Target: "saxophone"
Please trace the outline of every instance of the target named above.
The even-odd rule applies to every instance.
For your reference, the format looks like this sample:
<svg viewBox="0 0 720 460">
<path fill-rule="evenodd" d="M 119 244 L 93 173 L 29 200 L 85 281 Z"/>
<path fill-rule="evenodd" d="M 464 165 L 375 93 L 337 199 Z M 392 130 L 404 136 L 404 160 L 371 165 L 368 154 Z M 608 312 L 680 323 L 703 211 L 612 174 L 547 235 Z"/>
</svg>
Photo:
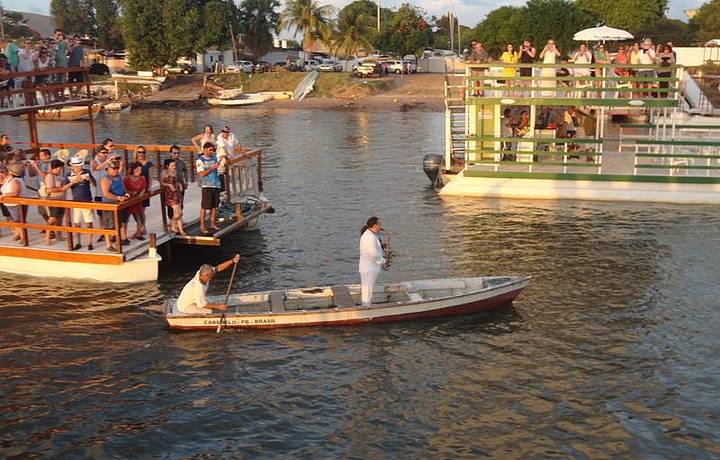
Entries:
<svg viewBox="0 0 720 460">
<path fill-rule="evenodd" d="M 381 246 L 383 250 L 385 260 L 386 260 L 382 267 L 383 270 L 388 271 L 390 268 L 397 254 L 394 250 L 390 245 L 390 238 L 388 235 L 387 241 L 380 240 Z"/>
</svg>

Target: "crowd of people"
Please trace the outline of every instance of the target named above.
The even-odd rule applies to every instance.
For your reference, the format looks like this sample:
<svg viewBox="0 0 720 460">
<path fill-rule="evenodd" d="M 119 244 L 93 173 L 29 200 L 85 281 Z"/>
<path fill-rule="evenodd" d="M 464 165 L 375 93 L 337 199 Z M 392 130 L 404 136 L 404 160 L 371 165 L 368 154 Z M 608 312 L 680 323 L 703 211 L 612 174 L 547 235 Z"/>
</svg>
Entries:
<svg viewBox="0 0 720 460">
<path fill-rule="evenodd" d="M 170 231 L 179 235 L 186 235 L 182 221 L 185 195 L 190 179 L 188 166 L 181 156 L 181 147 L 172 145 L 161 165 L 155 165 L 148 157 L 148 153 L 144 146 L 137 146 L 130 159 L 114 150 L 113 139 L 106 139 L 92 153 L 84 149 L 72 154 L 64 148 L 53 153 L 47 149 L 42 149 L 28 156 L 24 150 L 12 148 L 9 134 L 0 134 L 0 209 L 6 221 L 17 223 L 27 220 L 30 206 L 7 202 L 6 198 L 38 198 L 46 200 L 70 200 L 78 202 L 98 202 L 116 204 L 138 197 L 147 196 L 118 211 L 120 239 L 123 245 L 132 244 L 131 240 L 144 241 L 147 234 L 147 221 L 146 210 L 150 205 L 149 193 L 152 189 L 152 177 L 158 177 L 156 167 L 162 168 L 159 176 L 162 199 L 167 207 L 167 214 L 170 220 Z M 226 125 L 216 137 L 211 126 L 206 126 L 204 132 L 191 140 L 197 149 L 195 168 L 198 184 L 202 188 L 200 218 L 200 232 L 207 233 L 218 230 L 217 213 L 221 200 L 227 198 L 227 172 L 229 162 L 239 146 L 237 138 Z M 37 214 L 49 225 L 65 226 L 66 216 L 70 216 L 73 227 L 93 228 L 97 221 L 105 229 L 115 229 L 114 211 L 98 211 L 82 208 L 54 206 L 37 206 Z M 72 250 L 78 250 L 85 246 L 89 251 L 94 249 L 93 244 L 102 241 L 108 251 L 116 252 L 115 237 L 94 240 L 93 235 L 79 233 Z M 62 231 L 43 231 L 46 246 L 66 238 Z M 21 227 L 11 227 L 11 237 L 25 246 L 25 233 Z M 134 222 L 134 232 L 127 231 L 130 219 Z"/>
<path fill-rule="evenodd" d="M 514 88 L 516 81 L 518 86 L 529 87 L 533 79 L 516 77 L 533 77 L 533 63 L 551 64 L 540 68 L 534 77 L 558 77 L 569 76 L 590 78 L 601 75 L 600 68 L 593 68 L 592 64 L 618 64 L 609 70 L 608 76 L 616 75 L 618 82 L 622 84 L 622 78 L 634 76 L 644 79 L 633 84 L 637 88 L 648 88 L 646 95 L 652 94 L 657 97 L 668 97 L 669 79 L 672 75 L 671 66 L 675 64 L 677 59 L 672 42 L 655 45 L 649 37 L 630 45 L 619 44 L 614 52 L 609 51 L 603 42 L 596 43 L 591 49 L 587 43 L 580 43 L 577 50 L 564 55 L 557 47 L 555 41 L 550 39 L 539 52 L 534 46 L 532 38 L 526 37 L 517 49 L 512 43 L 507 43 L 505 49 L 497 59 L 493 58 L 479 41 L 471 41 L 471 47 L 466 54 L 466 62 L 471 63 L 487 63 L 498 62 L 502 68 L 501 83 Z M 555 80 L 542 78 L 540 86 L 555 86 Z M 568 68 L 562 67 L 564 63 L 586 64 L 587 66 Z M 575 86 L 583 86 L 583 79 L 577 78 Z M 542 95 L 554 95 L 553 91 L 544 91 Z M 511 64 L 514 66 L 502 66 L 502 64 Z M 628 65 L 636 67 L 623 67 Z"/>
<path fill-rule="evenodd" d="M 87 65 L 80 37 L 76 35 L 71 39 L 67 39 L 64 33 L 58 29 L 52 38 L 40 40 L 23 39 L 17 40 L 0 40 L 0 105 L 4 107 L 22 105 L 22 97 L 12 97 L 6 93 L 12 90 L 26 88 L 31 86 L 37 90 L 25 92 L 25 105 L 33 105 L 38 91 L 46 104 L 64 100 L 68 97 L 64 88 L 43 90 L 43 87 L 66 83 L 82 83 L 85 75 L 81 72 L 58 73 L 39 75 L 32 77 L 11 75 L 18 72 L 28 72 L 56 68 L 75 68 Z M 69 91 L 69 97 L 75 97 L 79 90 L 79 86 L 72 86 Z"/>
</svg>

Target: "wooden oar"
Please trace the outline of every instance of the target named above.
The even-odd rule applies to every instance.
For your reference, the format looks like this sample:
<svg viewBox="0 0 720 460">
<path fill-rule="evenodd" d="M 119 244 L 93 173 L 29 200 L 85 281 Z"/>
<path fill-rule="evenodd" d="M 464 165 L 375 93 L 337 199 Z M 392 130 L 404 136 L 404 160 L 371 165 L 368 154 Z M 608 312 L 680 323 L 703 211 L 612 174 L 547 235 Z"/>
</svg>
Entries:
<svg viewBox="0 0 720 460">
<path fill-rule="evenodd" d="M 237 266 L 237 262 L 235 262 L 233 267 L 233 271 L 232 271 L 230 280 L 227 287 L 224 303 L 227 307 L 228 298 L 229 300 L 230 291 L 234 278 L 236 271 Z M 225 319 L 225 313 L 223 313 L 220 319 L 216 332 L 219 334 L 222 330 L 222 326 Z"/>
</svg>

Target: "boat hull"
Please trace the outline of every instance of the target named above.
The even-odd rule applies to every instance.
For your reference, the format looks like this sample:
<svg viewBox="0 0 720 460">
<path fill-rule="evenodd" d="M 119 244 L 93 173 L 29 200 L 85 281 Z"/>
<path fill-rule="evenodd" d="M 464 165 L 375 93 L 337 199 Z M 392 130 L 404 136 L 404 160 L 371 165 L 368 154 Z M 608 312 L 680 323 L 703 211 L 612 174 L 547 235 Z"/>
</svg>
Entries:
<svg viewBox="0 0 720 460">
<path fill-rule="evenodd" d="M 291 311 L 277 314 L 269 313 L 237 314 L 233 313 L 200 315 L 166 315 L 167 324 L 170 329 L 185 330 L 215 330 L 219 327 L 231 329 L 261 329 L 330 326 L 348 326 L 364 324 L 393 322 L 463 315 L 490 311 L 511 304 L 525 287 L 529 284 L 531 278 L 517 278 L 517 280 L 506 285 L 458 296 L 388 305 L 374 305 L 368 307 L 331 308 Z"/>
</svg>

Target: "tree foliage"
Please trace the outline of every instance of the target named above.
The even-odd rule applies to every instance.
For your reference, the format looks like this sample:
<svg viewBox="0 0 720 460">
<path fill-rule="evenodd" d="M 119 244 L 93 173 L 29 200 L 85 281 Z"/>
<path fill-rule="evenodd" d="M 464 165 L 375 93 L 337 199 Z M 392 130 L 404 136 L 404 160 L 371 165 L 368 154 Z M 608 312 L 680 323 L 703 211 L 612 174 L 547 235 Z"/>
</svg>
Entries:
<svg viewBox="0 0 720 460">
<path fill-rule="evenodd" d="M 608 26 L 623 29 L 635 33 L 644 28 L 650 27 L 658 20 L 664 16 L 668 5 L 668 0 L 577 0 L 577 6 L 581 9 L 595 15 Z"/>
<path fill-rule="evenodd" d="M 372 40 L 378 35 L 375 27 L 376 21 L 376 11 L 371 2 L 367 0 L 359 0 L 352 3 L 341 10 L 338 16 L 335 51 L 346 56 L 357 56 L 361 50 L 372 50 Z"/>
<path fill-rule="evenodd" d="M 695 33 L 695 39 L 702 44 L 710 40 L 720 38 L 720 0 L 711 0 L 700 7 L 695 15 L 690 21 L 690 27 Z"/>
<path fill-rule="evenodd" d="M 471 37 L 482 42 L 490 54 L 497 57 L 502 51 L 508 42 L 517 45 L 526 37 L 530 36 L 534 41 L 536 48 L 541 49 L 547 39 L 554 39 L 562 52 L 566 54 L 577 45 L 571 40 L 575 32 L 594 25 L 597 19 L 593 14 L 582 10 L 574 3 L 566 0 L 531 0 L 523 7 L 504 6 L 490 12 L 485 19 L 476 26 Z"/>
<path fill-rule="evenodd" d="M 277 9 L 280 5 L 279 0 L 243 0 L 239 8 L 239 16 L 241 27 L 240 33 L 243 35 L 243 44 L 253 58 L 258 59 L 272 49 L 273 39 L 273 31 L 277 31 L 279 24 L 279 14 Z"/>
<path fill-rule="evenodd" d="M 653 26 L 647 26 L 642 28 L 635 33 L 636 38 L 649 37 L 656 43 L 664 43 L 670 41 L 676 46 L 689 46 L 693 40 L 693 36 L 689 24 L 680 20 L 665 18 L 660 18 L 654 22 Z"/>
<path fill-rule="evenodd" d="M 55 26 L 71 36 L 76 34 L 96 38 L 99 46 L 108 49 L 120 49 L 123 45 L 119 21 L 119 8 L 116 0 L 51 0 L 50 9 L 55 21 Z"/>
<path fill-rule="evenodd" d="M 119 0 L 122 9 L 121 28 L 124 40 L 130 53 L 130 65 L 137 68 L 158 67 L 176 62 L 178 58 L 187 56 L 195 52 L 203 52 L 212 45 L 225 50 L 230 44 L 230 23 L 237 31 L 239 24 L 239 16 L 237 8 L 232 0 Z"/>
<path fill-rule="evenodd" d="M 429 24 L 425 19 L 424 12 L 418 7 L 408 4 L 404 4 L 394 12 L 384 28 L 382 28 L 381 35 L 375 45 L 382 50 L 396 53 L 401 56 L 412 54 L 418 54 L 424 48 L 432 45 L 433 41 L 433 35 L 432 30 Z"/>
<path fill-rule="evenodd" d="M 319 4 L 317 0 L 288 0 L 286 7 L 281 15 L 280 28 L 286 30 L 296 33 L 300 33 L 303 38 L 303 49 L 306 53 L 311 50 L 314 40 L 323 34 L 328 28 L 332 28 L 332 18 L 336 10 L 334 6 L 327 4 L 323 5 Z"/>
<path fill-rule="evenodd" d="M 15 39 L 30 36 L 32 35 L 29 28 L 26 23 L 27 21 L 21 13 L 2 10 L 3 15 L 2 19 L 6 38 Z"/>
</svg>

